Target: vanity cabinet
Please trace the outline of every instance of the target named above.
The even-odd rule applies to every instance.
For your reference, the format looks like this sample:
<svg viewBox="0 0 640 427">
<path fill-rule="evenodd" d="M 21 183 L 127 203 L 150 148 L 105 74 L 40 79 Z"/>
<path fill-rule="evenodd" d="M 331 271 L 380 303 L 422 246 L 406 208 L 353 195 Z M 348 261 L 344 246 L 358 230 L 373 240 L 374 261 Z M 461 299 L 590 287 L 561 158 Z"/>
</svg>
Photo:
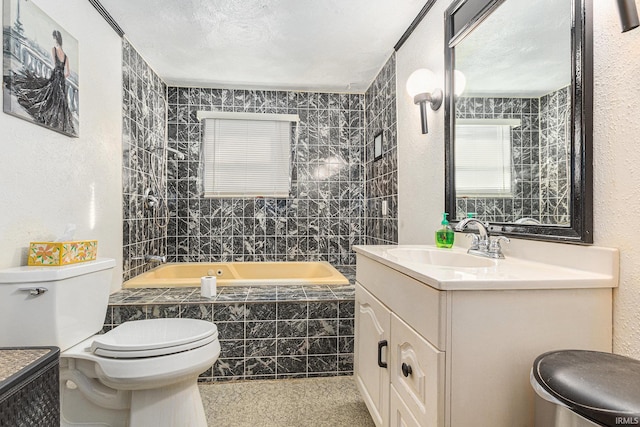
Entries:
<svg viewBox="0 0 640 427">
<path fill-rule="evenodd" d="M 444 353 L 437 349 L 362 287 L 356 284 L 356 298 L 355 369 L 358 386 L 369 408 L 372 417 L 377 426 L 392 426 L 412 425 L 412 419 L 419 425 L 437 427 L 442 416 L 443 408 L 442 394 L 444 381 Z M 389 424 L 389 419 L 398 420 Z"/>
<path fill-rule="evenodd" d="M 415 420 L 421 426 L 436 427 L 442 425 L 444 406 L 444 373 L 445 363 L 444 352 L 440 351 L 396 315 L 392 313 L 391 318 L 390 372 L 392 392 L 402 405 L 398 403 L 392 404 L 390 413 L 392 426 L 412 425 L 408 420 Z"/>
<path fill-rule="evenodd" d="M 386 421 L 389 416 L 389 388 L 390 376 L 388 366 L 389 356 L 388 347 L 390 338 L 391 312 L 373 296 L 356 284 L 355 326 L 356 324 L 354 351 L 355 355 L 354 368 L 360 374 L 356 376 L 356 381 L 374 422 L 378 426 L 387 425 Z"/>
<path fill-rule="evenodd" d="M 612 339 L 612 287 L 563 287 L 527 289 L 500 289 L 494 284 L 461 290 L 442 289 L 410 275 L 365 254 L 360 249 L 357 256 L 356 290 L 355 377 L 357 385 L 377 426 L 464 427 L 534 427 L 534 393 L 529 382 L 530 371 L 535 357 L 547 351 L 569 348 L 611 351 Z"/>
<path fill-rule="evenodd" d="M 391 385 L 390 408 L 390 425 L 409 427 L 420 427 L 421 425 L 416 419 L 400 397 L 394 387 Z"/>
<path fill-rule="evenodd" d="M 377 426 L 425 426 L 434 427 L 443 426 L 445 355 L 437 346 L 442 340 L 440 328 L 441 309 L 444 309 L 445 294 L 427 287 L 406 276 L 395 278 L 385 278 L 386 274 L 365 280 L 374 287 L 393 279 L 408 294 L 399 294 L 390 289 L 395 298 L 384 301 L 396 307 L 392 310 L 361 284 L 356 282 L 355 380 Z M 401 306 L 413 298 L 423 300 L 424 305 L 417 310 L 404 310 Z M 422 326 L 420 333 L 399 316 L 411 319 Z M 389 274 L 389 270 L 378 272 Z"/>
</svg>

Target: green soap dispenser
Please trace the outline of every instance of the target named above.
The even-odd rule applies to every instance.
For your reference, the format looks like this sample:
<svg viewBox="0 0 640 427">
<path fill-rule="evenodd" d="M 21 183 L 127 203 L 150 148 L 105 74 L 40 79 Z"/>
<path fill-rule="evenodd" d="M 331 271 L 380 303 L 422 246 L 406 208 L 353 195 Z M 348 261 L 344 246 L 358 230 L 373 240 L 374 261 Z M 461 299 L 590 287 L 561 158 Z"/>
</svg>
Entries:
<svg viewBox="0 0 640 427">
<path fill-rule="evenodd" d="M 436 231 L 435 235 L 436 239 L 436 246 L 439 248 L 450 248 L 453 246 L 455 234 L 447 219 L 448 213 L 444 212 L 443 215 L 443 219 L 441 223 L 442 227 Z"/>
</svg>

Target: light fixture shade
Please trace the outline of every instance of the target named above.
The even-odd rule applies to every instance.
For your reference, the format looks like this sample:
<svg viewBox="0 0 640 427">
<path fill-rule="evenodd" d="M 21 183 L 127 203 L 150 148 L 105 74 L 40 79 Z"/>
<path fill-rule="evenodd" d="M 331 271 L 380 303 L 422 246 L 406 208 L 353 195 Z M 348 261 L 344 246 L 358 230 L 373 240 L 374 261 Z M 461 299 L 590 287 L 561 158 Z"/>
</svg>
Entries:
<svg viewBox="0 0 640 427">
<path fill-rule="evenodd" d="M 636 6 L 635 0 L 617 0 L 621 24 L 623 33 L 638 27 L 640 23 Z"/>
<path fill-rule="evenodd" d="M 433 90 L 435 82 L 435 74 L 431 71 L 427 69 L 417 69 L 410 75 L 407 81 L 406 86 L 407 93 L 413 98 L 419 94 L 429 93 Z"/>
<path fill-rule="evenodd" d="M 454 92 L 455 96 L 459 96 L 463 93 L 466 86 L 466 78 L 464 74 L 460 71 L 455 69 L 454 74 Z"/>
</svg>

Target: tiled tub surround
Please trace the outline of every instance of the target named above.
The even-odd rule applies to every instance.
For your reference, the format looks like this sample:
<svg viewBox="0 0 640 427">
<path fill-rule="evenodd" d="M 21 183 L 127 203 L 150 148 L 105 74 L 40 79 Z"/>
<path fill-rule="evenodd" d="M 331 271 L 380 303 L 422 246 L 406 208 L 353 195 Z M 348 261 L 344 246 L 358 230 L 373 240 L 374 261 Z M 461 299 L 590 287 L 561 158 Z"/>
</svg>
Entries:
<svg viewBox="0 0 640 427">
<path fill-rule="evenodd" d="M 327 261 L 335 266 L 355 264 L 355 256 L 351 250 L 352 245 L 362 243 L 364 206 L 363 140 L 364 136 L 364 95 L 350 94 L 168 87 L 168 146 L 186 155 L 182 161 L 169 154 L 168 181 L 171 220 L 168 229 L 168 253 L 170 261 L 215 262 L 238 261 Z M 292 195 L 286 199 L 260 198 L 201 198 L 197 189 L 197 174 L 200 154 L 201 128 L 196 116 L 198 110 L 296 114 L 300 116 L 298 141 L 292 148 Z"/>
<path fill-rule="evenodd" d="M 145 262 L 143 258 L 145 254 L 166 254 L 166 228 L 168 221 L 168 211 L 166 207 L 166 154 L 164 150 L 166 138 L 166 86 L 127 40 L 123 37 L 123 207 L 123 279 L 127 280 L 155 266 Z M 150 189 L 153 195 L 161 201 L 155 209 L 146 209 L 143 197 L 146 189 Z"/>
<path fill-rule="evenodd" d="M 570 151 L 569 136 L 571 132 L 570 121 L 570 87 L 568 86 L 540 98 L 540 176 L 547 179 L 540 179 L 540 206 L 541 222 L 548 224 L 569 224 L 569 207 L 570 189 L 569 173 Z"/>
<path fill-rule="evenodd" d="M 483 98 L 463 97 L 456 101 L 456 118 L 495 119 L 520 119 L 521 126 L 512 130 L 512 151 L 513 197 L 458 197 L 456 209 L 457 219 L 465 218 L 467 212 L 475 212 L 479 218 L 493 222 L 513 222 L 522 217 L 530 217 L 547 224 L 568 224 L 568 181 L 566 160 L 567 138 L 566 131 L 569 87 L 567 87 L 538 98 Z"/>
<path fill-rule="evenodd" d="M 366 197 L 365 244 L 396 244 L 398 240 L 398 222 L 397 132 L 396 93 L 396 62 L 394 53 L 386 63 L 365 94 L 366 139 L 365 144 Z M 383 135 L 382 158 L 374 162 L 374 138 L 381 130 Z M 382 214 L 382 202 L 387 202 L 387 215 Z"/>
<path fill-rule="evenodd" d="M 512 129 L 512 163 L 513 193 L 512 197 L 458 197 L 456 211 L 458 219 L 466 218 L 466 212 L 475 212 L 480 219 L 493 222 L 512 222 L 524 216 L 539 219 L 540 206 L 539 161 L 539 100 L 535 98 L 473 98 L 467 97 L 456 100 L 456 118 L 477 119 L 518 119 L 522 122 L 519 127 Z"/>
<path fill-rule="evenodd" d="M 145 289 L 123 290 L 112 295 L 105 323 L 105 329 L 110 329 L 128 320 L 177 317 L 203 319 L 213 321 L 218 327 L 221 350 L 219 359 L 212 368 L 201 375 L 201 381 L 296 378 L 322 376 L 351 375 L 353 371 L 354 285 L 314 285 L 275 285 L 254 287 L 246 286 L 219 287 L 215 299 L 201 298 L 199 288 Z"/>
</svg>

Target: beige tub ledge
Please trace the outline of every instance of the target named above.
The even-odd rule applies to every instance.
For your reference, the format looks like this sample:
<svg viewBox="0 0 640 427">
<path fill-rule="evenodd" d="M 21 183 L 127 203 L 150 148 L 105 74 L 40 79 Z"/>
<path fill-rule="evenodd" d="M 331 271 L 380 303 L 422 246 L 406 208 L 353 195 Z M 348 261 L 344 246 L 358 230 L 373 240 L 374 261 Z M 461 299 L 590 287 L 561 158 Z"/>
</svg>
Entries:
<svg viewBox="0 0 640 427">
<path fill-rule="evenodd" d="M 230 262 L 228 263 L 172 263 L 161 265 L 147 272 L 130 279 L 123 284 L 123 288 L 160 288 L 183 287 L 198 287 L 202 276 L 216 276 L 218 286 L 241 285 L 307 284 L 328 285 L 340 285 L 349 284 L 348 279 L 330 264 L 326 262 Z"/>
</svg>

